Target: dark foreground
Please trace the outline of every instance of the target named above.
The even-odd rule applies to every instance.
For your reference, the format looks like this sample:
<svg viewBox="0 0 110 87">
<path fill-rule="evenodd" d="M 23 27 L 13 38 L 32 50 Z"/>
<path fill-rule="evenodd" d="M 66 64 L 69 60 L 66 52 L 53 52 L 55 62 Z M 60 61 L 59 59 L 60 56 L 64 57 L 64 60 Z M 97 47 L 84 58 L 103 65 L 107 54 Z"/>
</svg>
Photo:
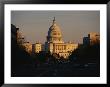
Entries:
<svg viewBox="0 0 110 87">
<path fill-rule="evenodd" d="M 50 52 L 41 51 L 41 52 L 37 54 L 33 52 L 32 53 L 28 53 L 25 49 L 21 44 L 25 42 L 26 40 L 23 38 L 19 38 L 19 42 L 17 36 L 17 34 L 18 28 L 12 24 L 11 27 L 11 61 L 11 76 L 18 77 L 87 77 L 85 76 L 90 77 L 99 76 L 100 72 L 100 42 L 99 40 L 95 41 L 98 42 L 92 45 L 89 44 L 85 45 L 79 45 L 79 47 L 70 54 L 72 55 L 69 56 L 67 61 L 63 60 L 63 58 L 61 58 L 58 60 L 55 59 L 58 58 L 59 58 L 57 54 L 55 57 L 55 54 L 50 54 Z M 58 61 L 60 60 L 61 62 Z"/>
<path fill-rule="evenodd" d="M 96 77 L 100 76 L 100 71 L 98 65 L 95 63 L 89 63 L 83 64 L 73 63 L 75 64 L 71 63 L 67 62 L 69 63 L 50 64 L 45 64 L 47 63 L 39 65 L 35 64 L 31 65 L 26 65 L 17 67 L 15 72 L 12 73 L 12 76 L 19 77 Z"/>
</svg>

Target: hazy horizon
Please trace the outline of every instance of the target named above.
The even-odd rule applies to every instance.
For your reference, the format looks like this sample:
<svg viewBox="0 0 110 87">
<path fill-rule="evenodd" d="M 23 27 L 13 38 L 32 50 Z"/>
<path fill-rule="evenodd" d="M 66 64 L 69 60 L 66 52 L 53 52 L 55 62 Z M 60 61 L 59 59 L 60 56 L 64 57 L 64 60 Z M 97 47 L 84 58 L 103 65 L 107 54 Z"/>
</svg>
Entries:
<svg viewBox="0 0 110 87">
<path fill-rule="evenodd" d="M 62 33 L 62 37 L 65 42 L 71 41 L 77 43 L 82 43 L 83 37 L 88 35 L 88 33 L 93 32 L 101 33 L 100 32 L 100 11 L 12 11 L 11 14 L 11 23 L 15 25 L 15 26 L 19 28 L 22 33 L 26 38 L 26 40 L 32 43 L 36 43 L 37 41 L 41 41 L 39 42 L 44 43 L 46 41 L 46 37 L 50 26 L 51 26 L 53 18 L 54 17 L 56 18 L 56 22 L 57 24 L 60 28 Z"/>
</svg>

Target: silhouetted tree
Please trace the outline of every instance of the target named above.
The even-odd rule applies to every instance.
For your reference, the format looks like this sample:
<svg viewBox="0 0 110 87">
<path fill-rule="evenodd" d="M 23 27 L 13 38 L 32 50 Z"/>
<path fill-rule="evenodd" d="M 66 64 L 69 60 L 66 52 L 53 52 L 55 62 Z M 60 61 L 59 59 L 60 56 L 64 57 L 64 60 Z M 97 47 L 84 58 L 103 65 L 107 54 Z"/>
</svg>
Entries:
<svg viewBox="0 0 110 87">
<path fill-rule="evenodd" d="M 101 61 L 100 60 L 100 45 L 98 42 L 97 44 L 91 45 L 83 45 L 81 46 L 73 52 L 72 53 L 69 57 L 70 61 L 81 63 L 95 62 Z"/>
</svg>

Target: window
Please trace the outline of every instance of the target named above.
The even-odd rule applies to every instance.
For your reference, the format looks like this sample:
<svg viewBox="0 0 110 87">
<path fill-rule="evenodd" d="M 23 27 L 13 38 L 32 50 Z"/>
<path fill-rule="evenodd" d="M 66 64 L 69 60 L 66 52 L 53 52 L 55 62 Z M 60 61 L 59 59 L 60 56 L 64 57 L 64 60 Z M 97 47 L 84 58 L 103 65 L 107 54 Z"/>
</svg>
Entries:
<svg viewBox="0 0 110 87">
<path fill-rule="evenodd" d="M 57 35 L 57 33 L 53 33 L 53 35 Z"/>
</svg>

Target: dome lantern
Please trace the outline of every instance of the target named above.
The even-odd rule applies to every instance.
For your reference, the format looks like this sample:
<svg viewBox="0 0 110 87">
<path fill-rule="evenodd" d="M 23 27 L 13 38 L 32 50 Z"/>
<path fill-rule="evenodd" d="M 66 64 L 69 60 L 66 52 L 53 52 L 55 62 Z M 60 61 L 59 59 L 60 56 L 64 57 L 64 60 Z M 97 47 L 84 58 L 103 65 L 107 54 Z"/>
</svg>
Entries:
<svg viewBox="0 0 110 87">
<path fill-rule="evenodd" d="M 54 25 L 55 23 L 55 18 L 54 16 L 53 23 Z"/>
</svg>

